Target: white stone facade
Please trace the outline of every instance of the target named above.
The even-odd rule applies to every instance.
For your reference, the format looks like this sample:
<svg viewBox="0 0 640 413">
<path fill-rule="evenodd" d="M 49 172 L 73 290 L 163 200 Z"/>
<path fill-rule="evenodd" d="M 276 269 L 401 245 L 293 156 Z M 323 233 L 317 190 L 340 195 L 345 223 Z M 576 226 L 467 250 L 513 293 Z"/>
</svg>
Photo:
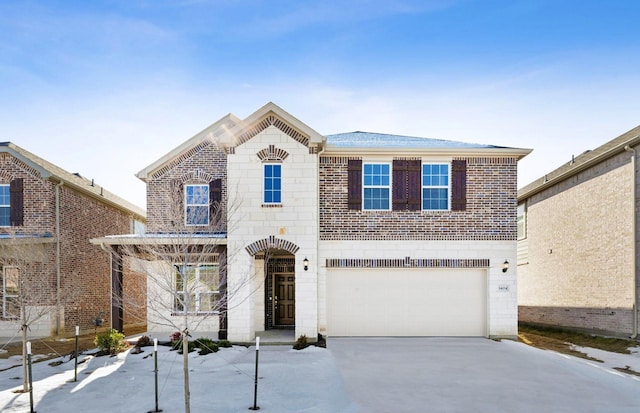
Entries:
<svg viewBox="0 0 640 413">
<path fill-rule="evenodd" d="M 309 148 L 293 139 L 275 126 L 270 126 L 250 140 L 235 148 L 235 153 L 230 155 L 227 160 L 229 190 L 228 213 L 228 233 L 227 242 L 229 291 L 229 339 L 237 341 L 246 342 L 254 339 L 256 331 L 264 331 L 264 265 L 260 259 L 256 260 L 244 249 L 250 244 L 274 236 L 278 239 L 285 240 L 297 247 L 295 254 L 296 264 L 295 280 L 296 304 L 295 334 L 315 338 L 317 334 L 317 285 L 315 265 L 311 265 L 308 271 L 303 270 L 302 262 L 305 257 L 311 262 L 315 262 L 317 254 L 318 232 L 318 156 L 310 153 Z M 263 204 L 263 163 L 256 154 L 271 145 L 289 155 L 279 162 L 282 166 L 282 203 L 276 206 Z"/>
</svg>

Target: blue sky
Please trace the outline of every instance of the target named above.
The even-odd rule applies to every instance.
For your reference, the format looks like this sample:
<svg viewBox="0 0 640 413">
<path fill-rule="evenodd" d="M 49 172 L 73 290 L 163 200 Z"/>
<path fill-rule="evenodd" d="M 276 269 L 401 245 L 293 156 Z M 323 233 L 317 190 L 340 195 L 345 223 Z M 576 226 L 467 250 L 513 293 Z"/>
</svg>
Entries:
<svg viewBox="0 0 640 413">
<path fill-rule="evenodd" d="M 5 0 L 0 3 L 0 140 L 13 142 L 71 172 L 77 172 L 144 208 L 146 186 L 133 175 L 228 112 L 243 118 L 271 100 L 322 134 L 333 134 L 358 130 L 529 148 L 535 151 L 519 163 L 519 187 L 527 184 L 588 149 L 592 149 L 640 124 L 640 1 L 583 1 L 361 0 L 347 1 L 243 0 L 45 1 Z"/>
</svg>

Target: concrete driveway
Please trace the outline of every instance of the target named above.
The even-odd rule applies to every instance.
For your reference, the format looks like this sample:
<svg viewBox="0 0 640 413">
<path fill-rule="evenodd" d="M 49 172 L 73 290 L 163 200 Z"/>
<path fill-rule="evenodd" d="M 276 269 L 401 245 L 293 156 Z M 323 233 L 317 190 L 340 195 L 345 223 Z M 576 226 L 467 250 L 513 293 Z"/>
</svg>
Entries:
<svg viewBox="0 0 640 413">
<path fill-rule="evenodd" d="M 330 338 L 326 346 L 333 355 L 344 379 L 349 396 L 358 404 L 361 412 L 375 413 L 430 412 L 507 412 L 511 413 L 524 412 L 635 412 L 640 411 L 640 380 L 636 377 L 615 373 L 601 367 L 596 363 L 530 347 L 523 344 L 507 340 L 500 342 L 479 338 Z"/>
</svg>

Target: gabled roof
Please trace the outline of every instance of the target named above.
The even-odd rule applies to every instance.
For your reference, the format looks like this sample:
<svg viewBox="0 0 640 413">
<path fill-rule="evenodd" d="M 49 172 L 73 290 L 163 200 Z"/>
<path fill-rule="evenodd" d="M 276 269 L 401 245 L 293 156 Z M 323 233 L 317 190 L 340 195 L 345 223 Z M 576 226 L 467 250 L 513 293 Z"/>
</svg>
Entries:
<svg viewBox="0 0 640 413">
<path fill-rule="evenodd" d="M 10 142 L 0 142 L 0 153 L 7 153 L 20 160 L 40 174 L 43 179 L 52 180 L 56 182 L 63 182 L 65 186 L 71 187 L 99 201 L 113 206 L 121 210 L 124 210 L 139 218 L 146 219 L 146 213 L 144 209 L 140 208 L 133 204 L 95 184 L 93 181 L 76 174 L 71 173 Z"/>
<path fill-rule="evenodd" d="M 323 136 L 295 117 L 272 102 L 269 102 L 242 121 L 237 124 L 233 129 L 229 130 L 226 134 L 229 138 L 234 140 L 234 147 L 243 143 L 241 137 L 254 128 L 262 123 L 266 119 L 270 117 L 275 117 L 280 119 L 286 123 L 286 126 L 291 127 L 296 131 L 308 138 L 309 145 L 317 145 L 323 142 Z"/>
<path fill-rule="evenodd" d="M 409 136 L 374 133 L 357 131 L 326 136 L 326 151 L 331 153 L 356 151 L 360 153 L 371 152 L 375 153 L 403 151 L 416 151 L 434 153 L 449 153 L 458 155 L 467 154 L 491 153 L 496 156 L 501 155 L 515 156 L 521 158 L 527 155 L 531 150 L 490 145 Z"/>
<path fill-rule="evenodd" d="M 585 152 L 556 169 L 525 186 L 518 191 L 518 200 L 523 200 L 589 168 L 624 151 L 626 147 L 632 147 L 640 143 L 640 126 L 638 126 L 593 150 Z"/>
<path fill-rule="evenodd" d="M 194 148 L 206 141 L 212 141 L 226 149 L 240 145 L 271 124 L 276 125 L 302 142 L 310 145 L 322 143 L 324 137 L 271 101 L 243 120 L 232 114 L 228 114 L 169 152 L 159 159 L 136 174 L 137 177 L 146 182 L 149 177 L 182 156 L 187 155 Z"/>
<path fill-rule="evenodd" d="M 205 141 L 213 139 L 218 139 L 242 120 L 230 113 L 217 121 L 166 154 L 136 174 L 138 178 L 146 182 L 149 176 L 183 154 Z"/>
</svg>

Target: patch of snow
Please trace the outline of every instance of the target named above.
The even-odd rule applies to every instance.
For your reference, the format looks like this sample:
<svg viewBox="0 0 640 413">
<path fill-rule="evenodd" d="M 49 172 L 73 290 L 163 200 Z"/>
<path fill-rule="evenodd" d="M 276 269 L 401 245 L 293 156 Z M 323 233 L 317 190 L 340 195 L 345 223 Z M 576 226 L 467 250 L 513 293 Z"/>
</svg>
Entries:
<svg viewBox="0 0 640 413">
<path fill-rule="evenodd" d="M 143 347 L 143 353 L 133 355 L 130 350 L 112 357 L 106 356 L 99 357 L 85 356 L 86 361 L 78 365 L 78 381 L 74 383 L 74 360 L 60 358 L 32 364 L 34 410 L 52 413 L 110 411 L 127 412 L 142 412 L 155 410 L 155 381 L 153 347 Z M 353 405 L 344 388 L 341 376 L 329 352 L 313 346 L 301 351 L 290 350 L 290 346 L 264 346 L 259 355 L 258 405 L 265 411 L 318 413 L 325 412 L 345 413 L 353 411 Z M 253 404 L 255 361 L 255 348 L 235 347 L 221 348 L 219 352 L 201 356 L 196 352 L 189 353 L 191 408 L 193 412 L 216 411 L 231 413 L 247 411 Z M 166 411 L 183 411 L 184 407 L 182 356 L 168 347 L 158 346 L 158 367 L 159 409 Z M 8 413 L 29 411 L 29 393 L 14 393 L 22 387 L 22 369 L 17 368 L 0 372 L 0 411 Z M 12 357 L 10 363 L 20 364 L 20 357 Z"/>
<path fill-rule="evenodd" d="M 604 368 L 611 369 L 619 368 L 624 369 L 626 368 L 634 371 L 640 374 L 640 347 L 634 347 L 629 349 L 631 353 L 627 354 L 616 353 L 588 347 L 572 346 L 572 349 L 583 353 L 595 359 L 603 361 L 601 362 L 594 362 Z"/>
</svg>

